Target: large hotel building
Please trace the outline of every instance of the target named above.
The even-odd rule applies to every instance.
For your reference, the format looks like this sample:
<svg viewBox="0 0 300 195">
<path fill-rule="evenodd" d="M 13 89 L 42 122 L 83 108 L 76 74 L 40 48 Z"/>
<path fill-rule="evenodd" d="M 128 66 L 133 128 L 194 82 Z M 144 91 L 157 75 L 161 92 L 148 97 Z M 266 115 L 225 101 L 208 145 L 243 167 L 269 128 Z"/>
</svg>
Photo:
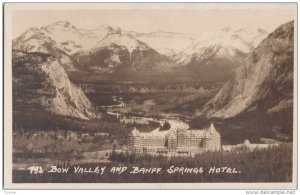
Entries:
<svg viewBox="0 0 300 195">
<path fill-rule="evenodd" d="M 221 149 L 221 136 L 216 130 L 212 123 L 209 128 L 201 130 L 188 130 L 185 128 L 174 129 L 166 131 L 155 131 L 148 133 L 143 133 L 139 132 L 135 127 L 129 136 L 128 150 L 131 152 L 138 153 L 163 154 L 168 154 L 166 153 L 175 154 L 194 154 L 201 153 L 207 151 L 215 151 Z"/>
</svg>

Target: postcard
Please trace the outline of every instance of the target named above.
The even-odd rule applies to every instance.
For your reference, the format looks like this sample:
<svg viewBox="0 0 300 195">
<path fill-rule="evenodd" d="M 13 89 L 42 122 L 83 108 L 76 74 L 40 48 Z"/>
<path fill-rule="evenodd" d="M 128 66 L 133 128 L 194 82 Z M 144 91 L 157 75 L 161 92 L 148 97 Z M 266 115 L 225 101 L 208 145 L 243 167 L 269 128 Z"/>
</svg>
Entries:
<svg viewBox="0 0 300 195">
<path fill-rule="evenodd" d="M 4 189 L 296 189 L 297 180 L 297 3 L 5 3 L 4 9 Z"/>
</svg>

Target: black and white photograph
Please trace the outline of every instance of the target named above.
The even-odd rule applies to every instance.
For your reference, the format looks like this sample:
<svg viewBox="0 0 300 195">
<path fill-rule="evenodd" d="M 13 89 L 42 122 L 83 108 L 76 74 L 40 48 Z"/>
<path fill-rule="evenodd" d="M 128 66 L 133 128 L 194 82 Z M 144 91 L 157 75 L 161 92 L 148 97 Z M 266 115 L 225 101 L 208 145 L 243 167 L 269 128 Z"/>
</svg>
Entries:
<svg viewBox="0 0 300 195">
<path fill-rule="evenodd" d="M 220 189 L 277 188 L 296 188 L 297 178 L 297 3 L 9 3 L 5 3 L 4 10 L 4 187 L 23 189 L 43 189 L 43 184 L 49 184 L 46 189 L 70 188 L 117 189 L 121 188 L 134 189 L 146 188 L 157 189 L 202 189 Z"/>
</svg>

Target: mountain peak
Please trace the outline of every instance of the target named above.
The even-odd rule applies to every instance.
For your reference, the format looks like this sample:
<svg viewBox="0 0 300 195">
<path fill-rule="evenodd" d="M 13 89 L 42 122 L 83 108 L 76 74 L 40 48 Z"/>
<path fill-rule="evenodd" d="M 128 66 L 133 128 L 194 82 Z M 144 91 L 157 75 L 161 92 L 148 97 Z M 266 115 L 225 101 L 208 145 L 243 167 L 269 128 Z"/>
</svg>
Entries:
<svg viewBox="0 0 300 195">
<path fill-rule="evenodd" d="M 38 28 L 31 27 L 33 28 L 30 28 L 13 41 L 13 47 L 19 49 L 23 48 L 23 49 L 28 47 L 25 47 L 25 45 L 31 45 L 30 47 L 31 49 L 35 47 L 32 46 L 36 45 L 36 41 L 37 42 L 43 42 L 43 40 L 46 40 L 45 34 Z M 34 40 L 31 42 L 30 44 L 30 40 Z M 29 40 L 29 44 L 28 42 Z M 34 41 L 35 43 L 33 43 Z"/>
<path fill-rule="evenodd" d="M 106 24 L 103 24 L 99 26 L 95 29 L 98 30 L 105 30 L 103 29 L 110 31 L 122 31 L 122 29 L 120 27 L 116 26 L 114 26 Z"/>
<path fill-rule="evenodd" d="M 58 21 L 52 24 L 54 26 L 61 26 L 66 27 L 73 26 L 73 24 L 72 26 L 70 22 L 61 20 L 62 21 Z"/>
<path fill-rule="evenodd" d="M 259 28 L 256 30 L 260 33 L 264 34 L 268 34 L 269 33 L 265 30 L 261 28 Z"/>
<path fill-rule="evenodd" d="M 32 27 L 30 28 L 21 35 L 21 36 L 25 38 L 22 39 L 26 39 L 35 34 L 41 34 L 42 33 L 39 28 Z"/>
<path fill-rule="evenodd" d="M 59 30 L 57 29 L 64 30 L 62 29 L 66 30 L 69 30 L 78 32 L 78 29 L 73 25 L 69 22 L 67 21 L 58 21 L 54 23 L 46 26 L 42 27 L 42 29 L 51 30 L 49 31 L 54 30 Z"/>
<path fill-rule="evenodd" d="M 268 32 L 264 29 L 263 28 L 251 25 L 245 25 L 247 26 L 243 26 L 234 30 L 234 33 L 240 33 L 255 34 L 259 33 L 262 34 L 268 34 Z"/>
</svg>

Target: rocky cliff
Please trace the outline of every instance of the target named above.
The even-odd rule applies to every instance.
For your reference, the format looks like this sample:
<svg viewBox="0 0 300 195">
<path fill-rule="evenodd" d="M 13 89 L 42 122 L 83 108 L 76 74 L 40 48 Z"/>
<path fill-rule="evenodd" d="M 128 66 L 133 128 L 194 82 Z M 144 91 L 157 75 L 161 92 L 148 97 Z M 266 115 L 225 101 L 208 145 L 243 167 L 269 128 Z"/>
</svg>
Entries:
<svg viewBox="0 0 300 195">
<path fill-rule="evenodd" d="M 29 112 L 33 110 L 38 111 L 48 111 L 54 114 L 85 119 L 90 119 L 95 117 L 91 104 L 80 88 L 78 87 L 70 81 L 66 72 L 59 62 L 59 60 L 47 53 L 31 52 L 20 51 L 13 50 L 13 105 L 14 111 L 24 111 Z"/>
<path fill-rule="evenodd" d="M 255 112 L 260 104 L 260 108 L 264 108 L 264 112 L 267 114 L 278 112 L 285 109 L 291 109 L 293 104 L 293 75 L 294 53 L 294 23 L 293 21 L 280 26 L 258 45 L 246 60 L 244 64 L 236 70 L 234 75 L 224 86 L 211 101 L 208 102 L 200 112 L 201 115 L 205 115 L 210 118 L 221 118 L 225 119 L 234 117 L 246 112 Z"/>
</svg>

